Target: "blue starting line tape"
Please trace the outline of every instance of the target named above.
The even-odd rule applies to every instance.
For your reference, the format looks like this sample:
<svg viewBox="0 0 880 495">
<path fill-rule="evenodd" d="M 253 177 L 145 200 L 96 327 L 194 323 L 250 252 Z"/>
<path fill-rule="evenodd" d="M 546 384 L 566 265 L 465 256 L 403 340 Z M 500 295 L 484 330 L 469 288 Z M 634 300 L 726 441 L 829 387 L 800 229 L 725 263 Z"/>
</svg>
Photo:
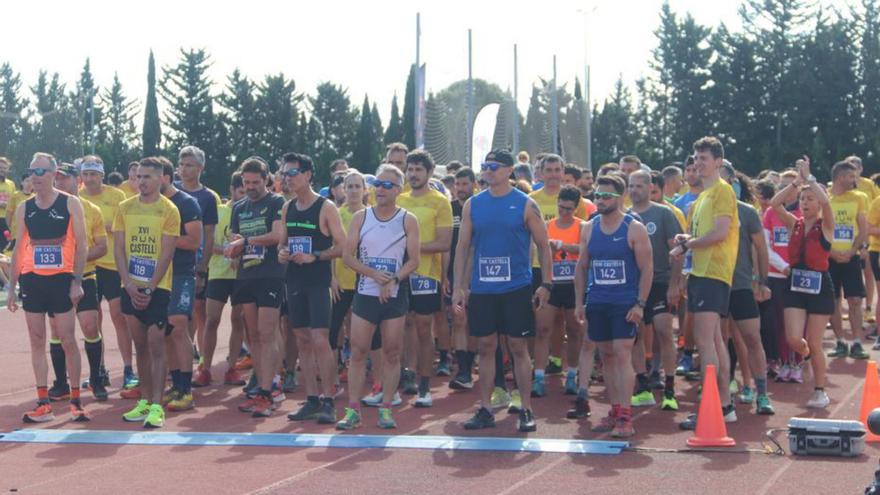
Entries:
<svg viewBox="0 0 880 495">
<path fill-rule="evenodd" d="M 386 448 L 440 450 L 521 452 L 616 455 L 629 446 L 628 442 L 609 441 L 549 439 L 402 435 L 349 435 L 256 433 L 166 432 L 147 432 L 39 429 L 23 429 L 0 434 L 0 443 L 106 444 L 121 445 L 177 445 L 200 446 L 261 446 L 265 447 L 382 449 Z"/>
</svg>

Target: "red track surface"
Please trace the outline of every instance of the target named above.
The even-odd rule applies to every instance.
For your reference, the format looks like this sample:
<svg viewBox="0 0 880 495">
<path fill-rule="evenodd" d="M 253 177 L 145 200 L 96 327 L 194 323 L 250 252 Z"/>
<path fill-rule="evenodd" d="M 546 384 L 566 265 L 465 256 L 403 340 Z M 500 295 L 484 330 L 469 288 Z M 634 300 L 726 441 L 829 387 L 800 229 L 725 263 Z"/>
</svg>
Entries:
<svg viewBox="0 0 880 495">
<path fill-rule="evenodd" d="M 639 494 L 660 491 L 681 494 L 766 493 L 859 494 L 872 478 L 880 450 L 872 445 L 857 459 L 780 457 L 759 454 L 626 452 L 616 456 L 586 456 L 407 450 L 293 449 L 270 447 L 227 447 L 0 444 L 0 490 L 24 493 L 116 493 L 148 490 L 152 493 L 361 493 L 368 494 L 453 492 L 474 494 L 587 493 Z M 831 361 L 829 391 L 832 401 L 827 413 L 816 414 L 802 407 L 812 389 L 807 385 L 771 383 L 770 390 L 778 414 L 771 417 L 756 416 L 745 406 L 738 406 L 739 423 L 727 426 L 740 447 L 758 448 L 765 429 L 784 427 L 792 415 L 855 419 L 858 413 L 865 363 L 851 360 Z M 300 391 L 288 397 L 275 417 L 258 421 L 236 411 L 241 391 L 236 387 L 215 386 L 196 390 L 196 410 L 168 416 L 165 431 L 334 433 L 332 427 L 287 422 L 286 415 L 305 395 Z M 34 402 L 33 378 L 22 312 L 12 314 L 0 309 L 0 330 L 4 334 L 0 364 L 0 432 L 23 427 L 20 414 Z M 434 380 L 434 407 L 425 411 L 406 405 L 396 410 L 399 434 L 467 435 L 459 425 L 473 413 L 477 392 L 452 393 L 443 381 Z M 683 448 L 690 433 L 678 431 L 677 423 L 694 410 L 695 389 L 678 379 L 681 410 L 675 414 L 654 408 L 637 410 L 635 447 Z M 90 424 L 71 423 L 61 407 L 57 420 L 42 427 L 71 429 L 80 428 L 140 431 L 140 425 L 124 423 L 120 417 L 133 403 L 118 398 L 121 368 L 111 323 L 105 319 L 108 361 L 113 381 L 111 400 L 102 404 L 85 401 L 94 418 Z M 589 422 L 576 423 L 563 418 L 570 401 L 561 394 L 561 384 L 552 379 L 547 397 L 533 401 L 539 424 L 535 438 L 603 438 L 589 432 Z M 515 418 L 500 413 L 497 429 L 479 435 L 515 436 Z M 593 417 L 607 413 L 601 386 L 593 386 Z M 375 427 L 376 410 L 365 409 L 365 425 L 358 434 L 386 434 Z M 222 377 L 222 366 L 214 366 L 215 382 Z M 221 327 L 221 344 L 227 339 L 229 327 Z M 787 450 L 785 433 L 778 436 Z M 338 402 L 339 412 L 347 397 Z M 222 346 L 217 359 L 226 354 Z"/>
</svg>

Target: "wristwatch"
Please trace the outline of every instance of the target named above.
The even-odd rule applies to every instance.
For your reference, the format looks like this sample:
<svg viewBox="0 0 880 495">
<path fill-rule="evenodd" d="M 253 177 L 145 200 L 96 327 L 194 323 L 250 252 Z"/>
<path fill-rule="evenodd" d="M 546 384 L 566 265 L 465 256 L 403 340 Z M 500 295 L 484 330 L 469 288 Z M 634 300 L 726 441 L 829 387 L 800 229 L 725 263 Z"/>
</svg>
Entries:
<svg viewBox="0 0 880 495">
<path fill-rule="evenodd" d="M 314 250 L 312 253 L 315 258 L 316 262 L 320 260 L 320 256 L 322 253 L 322 251 L 320 250 Z"/>
<path fill-rule="evenodd" d="M 637 301 L 637 305 L 642 309 L 645 309 L 646 305 L 646 301 L 642 299 L 638 299 Z"/>
<path fill-rule="evenodd" d="M 147 287 L 142 290 L 143 294 L 147 296 L 151 296 L 153 292 L 153 289 Z"/>
</svg>

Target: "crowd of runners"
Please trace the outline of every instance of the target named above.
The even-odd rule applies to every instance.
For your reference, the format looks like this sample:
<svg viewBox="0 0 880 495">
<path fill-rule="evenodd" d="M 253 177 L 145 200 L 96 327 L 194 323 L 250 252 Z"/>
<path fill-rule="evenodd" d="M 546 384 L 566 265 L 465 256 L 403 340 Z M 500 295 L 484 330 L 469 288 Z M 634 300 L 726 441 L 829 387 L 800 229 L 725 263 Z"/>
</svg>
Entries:
<svg viewBox="0 0 880 495">
<path fill-rule="evenodd" d="M 396 428 L 393 409 L 410 400 L 413 407 L 430 408 L 438 386 L 475 394 L 480 407 L 461 427 L 470 430 L 495 427 L 495 414 L 516 414 L 518 431 L 537 430 L 532 404 L 559 392 L 573 399 L 567 418 L 577 421 L 590 416 L 590 387 L 604 387 L 611 412 L 590 424 L 592 431 L 623 438 L 633 435 L 633 408 L 656 406 L 663 411 L 677 411 L 676 379 L 699 381 L 707 365 L 715 365 L 724 421 L 736 422 L 738 412 L 774 415 L 769 383 L 812 383 L 806 407 L 827 408 L 826 359 L 869 359 L 869 339 L 876 338 L 874 301 L 880 270 L 880 176 L 862 177 L 862 160 L 852 155 L 832 165 L 827 186 L 817 181 L 807 156 L 750 178 L 726 160 L 720 140 L 705 136 L 684 160 L 655 170 L 632 155 L 600 167 L 595 175 L 555 154 L 491 151 L 480 164 L 436 164 L 429 152 L 389 143 L 384 162 L 369 176 L 336 159 L 330 166 L 330 183 L 320 189 L 311 157 L 292 152 L 272 161 L 250 156 L 238 166 L 223 197 L 200 182 L 209 164 L 195 145 L 179 150 L 176 164 L 161 156 L 130 163 L 127 178 L 109 171 L 99 156 L 88 155 L 66 163 L 47 153 L 36 153 L 18 184 L 9 178 L 12 162 L 0 156 L 0 248 L 8 310 L 24 309 L 37 391 L 37 405 L 23 414 L 25 423 L 50 422 L 64 400 L 74 421 L 89 421 L 84 390 L 97 401 L 109 400 L 110 375 L 104 365 L 104 329 L 112 328 L 124 368 L 113 394 L 132 404 L 121 420 L 162 428 L 166 415 L 195 409 L 200 387 L 243 386 L 239 411 L 263 418 L 283 409 L 291 421 L 314 421 L 348 431 L 361 425 L 374 407 L 379 428 Z M 225 318 L 231 327 L 227 356 L 216 358 L 218 328 Z M 828 354 L 821 345 L 830 325 L 837 343 Z M 284 400 L 299 388 L 305 391 L 305 401 Z M 77 323 L 82 333 L 86 366 L 82 364 Z M 695 429 L 693 413 L 679 427 Z M 211 374 L 219 360 L 223 378 Z"/>
</svg>

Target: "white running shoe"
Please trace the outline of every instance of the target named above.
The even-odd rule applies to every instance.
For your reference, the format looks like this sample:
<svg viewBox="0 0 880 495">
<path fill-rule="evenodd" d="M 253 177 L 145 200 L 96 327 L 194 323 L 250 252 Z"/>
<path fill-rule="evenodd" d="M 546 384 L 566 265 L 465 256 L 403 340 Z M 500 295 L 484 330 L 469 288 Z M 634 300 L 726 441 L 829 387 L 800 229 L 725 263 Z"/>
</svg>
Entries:
<svg viewBox="0 0 880 495">
<path fill-rule="evenodd" d="M 809 401 L 806 404 L 807 407 L 812 408 L 817 408 L 822 409 L 827 407 L 830 403 L 830 399 L 827 394 L 824 390 L 815 390 Z"/>
</svg>

